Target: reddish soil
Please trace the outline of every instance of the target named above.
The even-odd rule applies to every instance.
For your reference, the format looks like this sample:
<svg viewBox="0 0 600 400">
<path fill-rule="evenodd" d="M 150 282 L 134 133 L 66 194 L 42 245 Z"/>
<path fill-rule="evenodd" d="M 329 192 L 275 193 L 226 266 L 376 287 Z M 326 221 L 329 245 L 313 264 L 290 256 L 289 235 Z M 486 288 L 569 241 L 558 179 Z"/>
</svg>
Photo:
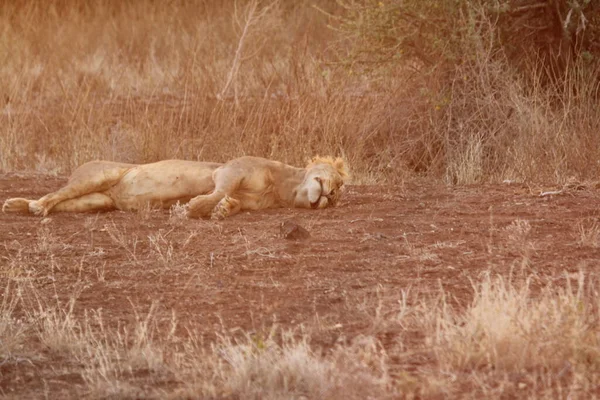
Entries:
<svg viewBox="0 0 600 400">
<path fill-rule="evenodd" d="M 40 289 L 43 301 L 56 302 L 54 295 L 63 302 L 78 291 L 76 310 L 79 316 L 87 309 L 101 309 L 107 324 L 123 326 L 135 320 L 135 313 L 144 314 L 153 302 L 159 302 L 159 320 L 169 321 L 174 310 L 182 332 L 190 326 L 204 333 L 208 341 L 224 329 L 254 331 L 270 327 L 274 321 L 281 327 L 315 326 L 314 344 L 326 348 L 342 337 L 372 332 L 375 309 L 379 300 L 397 302 L 403 289 L 426 296 L 442 287 L 461 305 L 471 300 L 473 282 L 486 270 L 505 275 L 517 270 L 543 278 L 560 279 L 562 272 L 595 269 L 600 256 L 600 246 L 582 241 L 581 228 L 592 227 L 599 217 L 600 194 L 596 188 L 574 189 L 560 195 L 540 196 L 540 189 L 514 184 L 454 187 L 413 183 L 402 186 L 349 186 L 337 208 L 322 210 L 282 209 L 243 213 L 221 222 L 198 220 L 172 220 L 166 210 L 139 213 L 113 212 L 94 214 L 52 214 L 48 220 L 33 216 L 0 214 L 0 270 L 3 286 L 17 269 Z M 59 188 L 67 179 L 33 175 L 0 175 L 0 203 L 10 197 L 37 197 Z M 0 385 L 5 394 L 17 389 L 24 379 L 33 385 L 42 385 L 40 377 L 2 370 Z M 291 218 L 310 232 L 309 239 L 291 240 L 281 237 L 280 224 Z M 512 231 L 509 225 L 518 219 L 529 221 L 530 233 Z M 393 332 L 385 332 L 384 343 L 393 343 Z M 119 234 L 126 239 L 119 245 Z"/>
</svg>

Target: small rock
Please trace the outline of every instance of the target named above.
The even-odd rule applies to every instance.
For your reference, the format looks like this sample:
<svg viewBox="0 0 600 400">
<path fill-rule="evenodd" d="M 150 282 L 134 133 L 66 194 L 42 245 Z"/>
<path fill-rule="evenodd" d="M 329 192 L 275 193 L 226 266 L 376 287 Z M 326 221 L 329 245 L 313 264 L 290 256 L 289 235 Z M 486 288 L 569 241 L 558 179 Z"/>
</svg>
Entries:
<svg viewBox="0 0 600 400">
<path fill-rule="evenodd" d="M 52 222 L 52 218 L 47 217 L 45 218 L 44 218 L 39 222 L 43 225 L 50 224 L 48 223 Z"/>
<path fill-rule="evenodd" d="M 296 222 L 292 220 L 288 220 L 280 223 L 280 233 L 283 238 L 291 240 L 299 240 L 306 239 L 310 237 L 310 233 L 305 228 L 301 226 Z"/>
</svg>

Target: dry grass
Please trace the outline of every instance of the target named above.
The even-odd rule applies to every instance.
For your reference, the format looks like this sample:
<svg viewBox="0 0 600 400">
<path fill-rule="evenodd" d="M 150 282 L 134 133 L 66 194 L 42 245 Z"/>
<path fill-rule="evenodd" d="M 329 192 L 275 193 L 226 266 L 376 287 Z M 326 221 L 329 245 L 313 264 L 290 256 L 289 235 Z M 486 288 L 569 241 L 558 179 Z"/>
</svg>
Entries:
<svg viewBox="0 0 600 400">
<path fill-rule="evenodd" d="M 157 301 L 144 312 L 131 302 L 133 321 L 123 326 L 108 325 L 102 310 L 87 310 L 78 317 L 73 311 L 79 294 L 75 289 L 66 302 L 42 300 L 36 286 L 11 282 L 5 293 L 0 315 L 3 323 L 0 335 L 2 364 L 60 360 L 61 370 L 79 381 L 77 392 L 96 398 L 166 397 L 170 398 L 223 397 L 269 399 L 322 398 L 332 399 L 395 398 L 400 395 L 425 397 L 468 393 L 494 398 L 517 395 L 527 397 L 582 396 L 598 384 L 600 361 L 598 326 L 600 304 L 595 282 L 587 282 L 585 273 L 564 275 L 564 284 L 533 290 L 531 276 L 519 283 L 487 274 L 473 285 L 473 301 L 466 307 L 453 307 L 444 290 L 435 298 L 419 298 L 407 291 L 392 305 L 380 299 L 375 308 L 361 310 L 372 314 L 372 333 L 341 341 L 327 350 L 311 345 L 311 337 L 316 331 L 302 327 L 292 330 L 281 329 L 276 326 L 251 334 L 223 327 L 214 341 L 206 343 L 192 330 L 179 330 L 176 315 L 166 320 Z M 398 370 L 398 364 L 409 366 L 412 358 L 430 354 L 433 362 L 427 369 Z M 396 333 L 395 345 L 384 347 L 374 335 L 384 335 Z M 423 332 L 420 344 L 404 342 L 405 332 Z M 15 317 L 17 302 L 25 316 Z"/>
<path fill-rule="evenodd" d="M 180 226 L 187 218 L 187 204 L 181 204 L 178 202 L 172 206 L 169 210 L 169 223 L 173 226 Z"/>
<path fill-rule="evenodd" d="M 578 244 L 582 246 L 588 246 L 596 248 L 600 245 L 600 226 L 596 218 L 588 218 L 577 222 L 577 229 L 578 235 L 576 238 Z"/>
<path fill-rule="evenodd" d="M 25 308 L 26 319 L 17 319 L 13 316 L 19 297 L 7 290 L 4 297 L 11 303 L 3 305 L 0 316 L 3 322 L 0 337 L 2 363 L 30 362 L 42 353 L 61 361 L 62 368 L 76 375 L 82 382 L 81 392 L 96 398 L 116 396 L 120 398 L 153 397 L 168 394 L 169 398 L 226 397 L 282 399 L 303 396 L 310 398 L 352 398 L 361 399 L 370 396 L 385 398 L 391 396 L 391 381 L 387 371 L 387 357 L 380 344 L 372 337 L 359 337 L 346 345 L 341 344 L 329 352 L 321 353 L 310 346 L 309 333 L 286 331 L 274 327 L 263 336 L 246 334 L 233 336 L 224 330 L 208 351 L 193 331 L 184 337 L 175 335 L 177 324 L 175 315 L 160 329 L 156 313 L 159 304 L 154 301 L 147 312 L 140 313 L 132 303 L 135 320 L 131 325 L 120 328 L 108 328 L 101 310 L 87 310 L 82 318 L 76 318 L 73 313 L 78 293 L 71 294 L 69 303 L 52 305 L 41 300 L 37 289 L 31 286 L 22 288 L 38 301 L 33 309 Z M 149 378 L 153 386 L 146 385 Z"/>
<path fill-rule="evenodd" d="M 0 308 L 0 356 L 4 362 L 17 356 L 22 346 L 22 341 L 27 333 L 27 324 L 21 319 L 15 317 L 14 312 L 19 300 L 19 293 L 14 293 L 14 285 L 9 280 L 4 286 L 4 294 Z"/>
<path fill-rule="evenodd" d="M 279 328 L 278 324 L 246 331 L 221 324 L 209 338 L 198 333 L 193 325 L 181 326 L 176 314 L 161 305 L 159 296 L 142 307 L 129 298 L 117 308 L 128 309 L 129 321 L 117 322 L 104 310 L 77 306 L 84 292 L 97 283 L 110 286 L 119 282 L 112 276 L 107 281 L 97 265 L 72 267 L 56 259 L 64 250 L 43 226 L 34 240 L 39 244 L 26 251 L 11 243 L 9 262 L 2 270 L 5 278 L 0 317 L 0 366 L 10 366 L 22 371 L 35 366 L 45 379 L 77 383 L 63 395 L 96 398 L 229 398 L 294 399 L 303 398 L 346 399 L 414 397 L 435 399 L 439 396 L 501 398 L 516 396 L 530 398 L 584 398 L 597 387 L 600 368 L 600 300 L 594 274 L 574 273 L 557 274 L 546 279 L 524 273 L 502 277 L 487 273 L 472 282 L 472 301 L 459 305 L 445 289 L 423 293 L 409 288 L 393 295 L 378 287 L 372 298 L 352 300 L 351 293 L 343 296 L 362 327 L 351 337 L 344 337 L 341 324 L 316 317 L 316 322 Z M 125 253 L 118 270 L 126 269 L 128 262 L 144 266 L 159 284 L 163 276 L 174 276 L 191 267 L 194 271 L 181 290 L 202 282 L 203 271 L 189 254 L 189 247 L 176 238 L 175 227 L 158 228 L 145 239 L 134 238 L 116 224 L 104 225 L 106 239 Z M 510 246 L 517 248 L 529 239 L 533 229 L 530 223 L 519 218 L 504 228 Z M 341 330 L 335 342 L 325 346 L 316 344 L 314 339 L 333 330 Z M 81 225 L 91 233 L 97 223 L 88 217 Z M 84 242 L 83 251 L 92 258 L 97 248 Z M 77 279 L 68 285 L 61 282 L 65 271 Z M 453 243 L 436 243 L 431 250 L 455 247 Z M 422 254 L 413 249 L 412 257 L 417 264 L 422 263 Z M 249 242 L 242 232 L 233 241 Z M 97 239 L 82 231 L 91 244 Z M 243 257 L 265 257 L 259 253 Z M 273 289 L 282 289 L 273 280 Z M 212 227 L 202 226 L 204 234 Z"/>
<path fill-rule="evenodd" d="M 450 370 L 477 369 L 483 368 L 499 371 L 521 371 L 535 369 L 545 369 L 559 371 L 570 359 L 593 360 L 597 357 L 587 354 L 595 351 L 596 335 L 590 335 L 598 310 L 594 300 L 589 304 L 585 298 L 584 274 L 580 274 L 575 280 L 575 284 L 571 287 L 571 279 L 567 276 L 567 288 L 546 287 L 538 296 L 533 297 L 530 279 L 521 284 L 511 284 L 504 279 L 487 276 L 474 286 L 475 294 L 472 304 L 464 312 L 456 313 L 443 304 L 438 309 L 432 341 L 436 349 L 442 367 Z"/>
<path fill-rule="evenodd" d="M 540 288 L 537 276 L 497 278 L 487 272 L 479 282 L 473 282 L 473 301 L 465 306 L 455 306 L 444 289 L 436 296 L 419 297 L 408 290 L 392 301 L 378 289 L 376 303 L 365 302 L 356 311 L 370 315 L 370 325 L 365 333 L 348 340 L 342 338 L 329 349 L 311 346 L 311 337 L 328 326 L 302 327 L 287 331 L 274 325 L 270 329 L 249 333 L 223 326 L 213 341 L 207 343 L 191 329 L 182 330 L 174 313 L 167 319 L 157 300 L 145 311 L 131 303 L 133 322 L 122 326 L 109 324 L 101 309 L 74 313 L 81 290 L 89 280 L 84 275 L 67 297 L 59 296 L 55 277 L 50 277 L 56 295 L 46 300 L 32 280 L 18 278 L 9 279 L 5 288 L 0 314 L 2 322 L 0 337 L 2 363 L 34 363 L 42 357 L 60 361 L 61 368 L 80 381 L 77 391 L 95 398 L 167 397 L 171 398 L 218 397 L 281 399 L 303 398 L 394 398 L 400 395 L 425 397 L 463 393 L 490 398 L 517 395 L 526 397 L 580 396 L 595 387 L 600 366 L 599 335 L 600 306 L 596 282 L 586 280 L 586 274 L 565 274 L 558 285 L 548 281 Z M 148 238 L 149 257 L 165 267 L 184 257 L 185 250 L 174 248 L 166 233 L 160 229 Z M 505 228 L 513 246 L 524 240 L 532 229 L 527 221 L 517 220 Z M 138 243 L 124 241 L 122 230 L 107 226 L 107 235 L 120 247 L 133 254 Z M 407 371 L 413 357 L 432 357 L 430 367 Z M 384 346 L 378 338 L 394 333 L 395 345 Z M 422 332 L 420 342 L 404 342 L 410 332 Z M 59 251 L 39 245 L 35 252 Z M 49 242 L 45 234 L 36 238 L 41 244 Z"/>
<path fill-rule="evenodd" d="M 337 66 L 334 54 L 343 55 L 346 45 L 339 33 L 327 27 L 345 10 L 333 1 L 318 4 L 329 16 L 306 2 L 228 2 L 219 5 L 202 1 L 163 5 L 146 0 L 125 5 L 109 1 L 82 6 L 67 0 L 45 7 L 34 2 L 4 3 L 0 13 L 2 55 L 0 75 L 0 171 L 29 170 L 64 174 L 91 158 L 141 163 L 168 158 L 180 158 L 222 161 L 245 154 L 274 158 L 301 166 L 313 154 L 336 154 L 348 158 L 357 182 L 398 182 L 421 173 L 457 184 L 507 179 L 561 182 L 572 176 L 588 177 L 598 173 L 598 148 L 596 138 L 600 122 L 595 100 L 597 91 L 596 70 L 589 65 L 573 65 L 562 88 L 545 88 L 535 76 L 523 81 L 491 49 L 495 26 L 489 22 L 474 25 L 468 61 L 457 69 L 454 78 L 421 70 L 415 74 L 413 65 L 399 65 L 383 75 L 361 75 Z"/>
<path fill-rule="evenodd" d="M 346 147 L 357 142 L 349 125 L 360 120 L 360 116 L 344 121 L 360 103 L 373 108 L 371 102 L 332 93 L 331 72 L 316 59 L 327 44 L 323 39 L 332 36 L 323 17 L 306 3 L 287 5 L 275 2 L 266 7 L 230 3 L 220 6 L 197 2 L 167 8 L 142 1 L 125 7 L 107 2 L 88 7 L 70 7 L 67 2 L 54 6 L 50 13 L 33 3 L 5 6 L 0 18 L 6 29 L 2 45 L 11 55 L 1 73 L 4 105 L 0 147 L 4 155 L 0 168 L 5 171 L 20 169 L 66 172 L 85 161 L 96 158 L 141 162 L 173 157 L 221 161 L 243 154 L 255 154 L 300 164 L 308 157 L 317 153 L 343 154 Z"/>
<path fill-rule="evenodd" d="M 450 375 L 472 374 L 479 390 L 487 396 L 506 395 L 520 392 L 522 396 L 556 396 L 560 393 L 570 393 L 578 397 L 596 385 L 599 364 L 598 339 L 598 329 L 599 305 L 595 282 L 585 283 L 585 274 L 565 275 L 566 286 L 556 287 L 550 284 L 534 295 L 531 276 L 522 283 L 512 283 L 503 278 L 486 275 L 481 282 L 474 284 L 474 297 L 472 302 L 465 310 L 455 311 L 443 300 L 425 316 L 430 321 L 428 342 L 433 348 L 441 370 Z"/>
</svg>

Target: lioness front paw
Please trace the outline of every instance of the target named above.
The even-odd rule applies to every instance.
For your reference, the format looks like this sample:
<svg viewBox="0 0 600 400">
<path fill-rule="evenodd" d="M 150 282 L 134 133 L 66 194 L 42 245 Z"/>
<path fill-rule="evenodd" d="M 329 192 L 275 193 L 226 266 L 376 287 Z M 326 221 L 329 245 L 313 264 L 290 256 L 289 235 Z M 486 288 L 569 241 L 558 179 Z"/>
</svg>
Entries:
<svg viewBox="0 0 600 400">
<path fill-rule="evenodd" d="M 227 195 L 215 206 L 215 207 L 212 211 L 211 215 L 211 219 L 216 220 L 221 220 L 225 218 L 238 212 L 240 208 L 240 203 L 238 200 L 234 199 Z"/>
<path fill-rule="evenodd" d="M 37 201 L 30 201 L 28 206 L 29 210 L 30 213 L 39 216 L 45 216 L 48 214 L 48 210 Z"/>
<path fill-rule="evenodd" d="M 226 205 L 221 201 L 215 207 L 211 213 L 211 219 L 214 220 L 221 220 L 227 217 L 228 215 L 228 209 Z"/>
</svg>

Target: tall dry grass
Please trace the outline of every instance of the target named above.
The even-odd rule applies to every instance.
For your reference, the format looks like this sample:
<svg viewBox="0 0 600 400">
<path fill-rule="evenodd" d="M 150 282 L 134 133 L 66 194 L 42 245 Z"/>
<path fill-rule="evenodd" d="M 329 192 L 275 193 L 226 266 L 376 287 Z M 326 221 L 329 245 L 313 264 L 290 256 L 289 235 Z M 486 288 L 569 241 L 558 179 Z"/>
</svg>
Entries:
<svg viewBox="0 0 600 400">
<path fill-rule="evenodd" d="M 376 106 L 372 100 L 351 97 L 335 91 L 344 83 L 319 61 L 333 33 L 326 26 L 325 17 L 305 2 L 285 4 L 276 2 L 264 6 L 251 2 L 229 3 L 197 2 L 164 4 L 148 1 L 127 4 L 103 2 L 81 7 L 68 2 L 45 6 L 36 3 L 4 4 L 0 18 L 5 29 L 1 41 L 6 50 L 0 81 L 4 103 L 0 141 L 2 170 L 33 170 L 65 172 L 86 161 L 97 158 L 142 162 L 174 157 L 221 161 L 244 154 L 253 154 L 301 164 L 311 155 L 318 153 L 342 154 L 358 164 L 362 145 L 355 132 L 365 115 L 354 112 Z"/>
<path fill-rule="evenodd" d="M 148 0 L 129 2 L 106 1 L 86 3 L 65 0 L 48 3 L 3 1 L 0 10 L 0 112 L 0 172 L 23 170 L 64 173 L 93 158 L 142 163 L 167 158 L 179 158 L 222 161 L 245 154 L 269 157 L 299 165 L 316 153 L 346 156 L 358 181 L 398 181 L 420 174 L 459 184 L 506 179 L 561 181 L 573 176 L 585 179 L 598 175 L 599 144 L 596 139 L 600 124 L 597 102 L 598 82 L 593 61 L 571 64 L 563 85 L 549 87 L 533 74 L 523 79 L 495 50 L 496 27 L 475 4 L 468 15 L 458 14 L 456 23 L 470 40 L 455 50 L 465 58 L 451 76 L 441 69 L 424 69 L 408 61 L 386 67 L 383 74 L 366 74 L 342 64 L 353 41 L 335 28 L 339 17 L 347 15 L 348 9 L 332 0 L 319 3 L 318 10 L 308 1 L 171 2 L 167 4 Z"/>
<path fill-rule="evenodd" d="M 597 298 L 586 296 L 585 290 L 594 290 L 595 283 L 586 286 L 584 273 L 574 277 L 566 276 L 567 287 L 546 286 L 539 294 L 532 294 L 531 277 L 521 284 L 510 283 L 506 278 L 485 276 L 483 280 L 474 285 L 474 298 L 466 311 L 457 312 L 443 304 L 433 313 L 437 315 L 430 340 L 436 349 L 442 368 L 450 370 L 490 369 L 496 371 L 550 371 L 559 372 L 569 363 L 573 363 L 577 368 L 597 370 L 599 350 L 597 346 L 598 335 L 596 330 L 598 307 Z"/>
</svg>

